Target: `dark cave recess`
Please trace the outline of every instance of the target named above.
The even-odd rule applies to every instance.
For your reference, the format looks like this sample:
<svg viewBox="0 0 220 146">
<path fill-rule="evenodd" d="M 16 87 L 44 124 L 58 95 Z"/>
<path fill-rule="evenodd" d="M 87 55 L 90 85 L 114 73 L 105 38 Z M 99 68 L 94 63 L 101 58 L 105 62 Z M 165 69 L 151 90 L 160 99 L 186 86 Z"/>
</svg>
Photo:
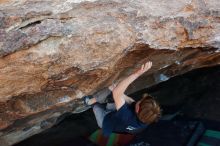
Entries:
<svg viewBox="0 0 220 146">
<path fill-rule="evenodd" d="M 159 84 L 146 89 L 142 90 L 130 95 L 132 97 L 136 100 L 140 98 L 142 94 L 147 92 L 155 97 L 161 105 L 163 109 L 163 114 L 171 114 L 177 111 L 180 111 L 182 119 L 198 119 L 203 120 L 205 124 L 208 123 L 206 126 L 213 129 L 220 130 L 220 126 L 218 126 L 220 121 L 220 80 L 219 76 L 220 74 L 220 66 L 215 66 L 213 67 L 196 69 L 185 74 L 171 78 L 167 81 L 163 82 Z M 87 111 L 80 114 L 74 114 L 66 116 L 60 123 L 49 129 L 39 134 L 33 136 L 15 145 L 16 146 L 25 146 L 29 145 L 34 146 L 59 146 L 67 144 L 77 139 L 82 136 L 87 136 L 93 132 L 98 128 L 93 114 L 91 109 Z"/>
</svg>

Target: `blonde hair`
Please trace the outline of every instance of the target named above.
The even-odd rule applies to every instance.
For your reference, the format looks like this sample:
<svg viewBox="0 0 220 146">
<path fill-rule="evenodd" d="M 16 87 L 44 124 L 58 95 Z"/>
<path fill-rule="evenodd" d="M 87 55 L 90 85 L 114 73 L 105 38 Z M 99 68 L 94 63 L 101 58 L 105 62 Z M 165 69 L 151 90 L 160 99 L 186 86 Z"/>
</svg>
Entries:
<svg viewBox="0 0 220 146">
<path fill-rule="evenodd" d="M 161 111 L 160 107 L 156 101 L 155 101 L 153 97 L 145 93 L 144 95 L 143 93 L 142 99 L 140 101 L 139 108 L 139 112 L 137 114 L 138 117 L 143 123 L 150 124 L 157 121 L 160 117 L 161 115 Z"/>
</svg>

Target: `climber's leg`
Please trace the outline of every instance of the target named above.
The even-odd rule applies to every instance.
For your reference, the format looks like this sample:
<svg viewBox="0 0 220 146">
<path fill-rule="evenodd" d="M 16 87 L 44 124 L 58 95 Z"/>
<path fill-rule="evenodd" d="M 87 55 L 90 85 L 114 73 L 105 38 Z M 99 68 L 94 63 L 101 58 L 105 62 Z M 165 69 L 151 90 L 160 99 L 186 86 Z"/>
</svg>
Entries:
<svg viewBox="0 0 220 146">
<path fill-rule="evenodd" d="M 83 97 L 84 103 L 89 106 L 95 104 L 97 102 L 103 104 L 101 103 L 106 103 L 110 101 L 110 102 L 113 101 L 112 92 L 113 89 L 115 85 L 114 84 L 110 85 L 112 86 L 106 87 L 92 95 L 88 95 Z"/>
<path fill-rule="evenodd" d="M 106 108 L 106 110 L 111 112 L 112 111 L 116 111 L 116 108 L 115 103 L 107 103 Z"/>
<path fill-rule="evenodd" d="M 105 116 L 106 115 L 110 112 L 112 111 L 106 110 L 105 105 L 99 104 L 101 103 L 96 103 L 95 105 L 94 103 L 93 110 L 93 111 L 95 115 L 96 120 L 99 127 L 102 128 L 103 121 Z"/>
</svg>

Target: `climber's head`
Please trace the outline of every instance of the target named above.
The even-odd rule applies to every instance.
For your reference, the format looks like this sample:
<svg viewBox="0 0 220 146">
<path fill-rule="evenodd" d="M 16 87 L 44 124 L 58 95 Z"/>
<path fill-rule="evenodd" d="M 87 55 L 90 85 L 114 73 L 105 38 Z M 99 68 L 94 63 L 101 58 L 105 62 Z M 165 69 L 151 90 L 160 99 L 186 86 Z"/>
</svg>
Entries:
<svg viewBox="0 0 220 146">
<path fill-rule="evenodd" d="M 141 100 L 138 101 L 135 106 L 135 111 L 140 121 L 144 122 L 142 123 L 150 124 L 157 121 L 160 117 L 161 115 L 161 111 L 160 107 L 156 101 L 155 101 L 153 97 L 146 94 L 144 94 Z"/>
</svg>

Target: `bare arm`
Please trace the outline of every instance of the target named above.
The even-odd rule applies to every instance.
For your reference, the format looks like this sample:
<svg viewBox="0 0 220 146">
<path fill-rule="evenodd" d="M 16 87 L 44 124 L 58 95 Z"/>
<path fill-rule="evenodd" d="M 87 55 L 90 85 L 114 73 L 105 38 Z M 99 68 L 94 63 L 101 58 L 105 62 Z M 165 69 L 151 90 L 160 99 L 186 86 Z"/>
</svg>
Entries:
<svg viewBox="0 0 220 146">
<path fill-rule="evenodd" d="M 126 103 L 130 104 L 136 101 L 133 100 L 135 99 L 133 99 L 130 97 L 124 94 L 123 95 L 122 97 L 124 98 L 124 99 Z M 109 90 L 113 91 L 113 90 L 117 85 L 117 83 L 114 83 L 108 87 L 109 89 Z"/>
<path fill-rule="evenodd" d="M 152 64 L 152 62 L 147 62 L 147 63 L 142 65 L 141 68 L 134 73 L 130 75 L 123 80 L 113 89 L 112 94 L 113 92 L 113 97 L 116 107 L 117 110 L 124 105 L 125 101 L 125 98 L 123 98 L 124 93 L 127 88 L 131 83 L 145 72 L 151 68 Z"/>
</svg>

